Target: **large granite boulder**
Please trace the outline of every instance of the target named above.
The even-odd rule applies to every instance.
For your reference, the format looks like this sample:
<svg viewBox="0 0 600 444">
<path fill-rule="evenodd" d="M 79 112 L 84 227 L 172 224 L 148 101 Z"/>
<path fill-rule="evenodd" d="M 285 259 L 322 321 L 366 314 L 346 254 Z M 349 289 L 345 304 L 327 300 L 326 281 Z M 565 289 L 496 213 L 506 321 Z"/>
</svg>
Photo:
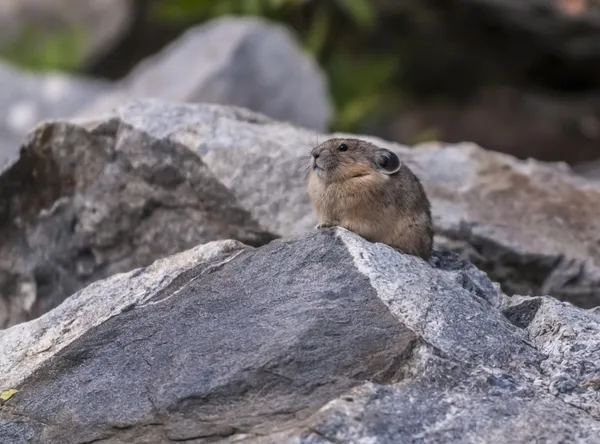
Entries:
<svg viewBox="0 0 600 444">
<path fill-rule="evenodd" d="M 141 131 L 114 117 L 97 121 L 44 123 L 27 138 L 18 158 L 0 174 L 0 329 L 44 313 L 87 284 L 101 278 L 149 264 L 158 258 L 178 252 L 211 240 L 233 238 L 251 245 L 261 245 L 274 239 L 274 235 L 262 229 L 249 213 L 240 207 L 232 193 L 217 180 L 201 159 L 187 147 L 175 141 L 157 139 L 147 132 Z"/>
<path fill-rule="evenodd" d="M 150 97 L 181 102 L 202 102 L 241 106 L 264 114 L 273 118 L 320 131 L 327 131 L 333 112 L 327 82 L 324 74 L 316 62 L 300 48 L 297 40 L 290 30 L 282 26 L 257 18 L 220 18 L 190 29 L 178 39 L 156 54 L 143 61 L 125 78 L 117 84 L 114 91 L 100 98 L 81 112 L 85 115 L 91 115 L 110 110 L 130 99 Z"/>
<path fill-rule="evenodd" d="M 327 443 L 333 442 L 408 443 L 600 443 L 600 314 L 549 298 L 505 298 L 481 271 L 451 253 L 437 252 L 429 262 L 368 242 L 347 230 L 330 228 L 252 248 L 233 241 L 211 242 L 147 266 L 91 284 L 40 318 L 0 332 L 0 441 L 14 443 L 168 443 L 172 442 Z"/>
<path fill-rule="evenodd" d="M 600 306 L 600 187 L 573 174 L 567 167 L 533 161 L 519 161 L 510 156 L 486 151 L 472 144 L 441 145 L 433 144 L 410 148 L 371 137 L 359 136 L 394 150 L 421 177 L 432 202 L 438 245 L 453 249 L 484 270 L 510 294 L 551 295 L 584 307 Z M 122 107 L 116 112 L 122 121 L 159 140 L 176 140 L 198 153 L 223 184 L 233 191 L 239 201 L 266 229 L 283 236 L 298 235 L 312 229 L 316 220 L 307 195 L 305 170 L 311 146 L 331 136 L 297 128 L 245 110 L 215 106 L 165 103 L 154 100 L 142 100 Z"/>
</svg>

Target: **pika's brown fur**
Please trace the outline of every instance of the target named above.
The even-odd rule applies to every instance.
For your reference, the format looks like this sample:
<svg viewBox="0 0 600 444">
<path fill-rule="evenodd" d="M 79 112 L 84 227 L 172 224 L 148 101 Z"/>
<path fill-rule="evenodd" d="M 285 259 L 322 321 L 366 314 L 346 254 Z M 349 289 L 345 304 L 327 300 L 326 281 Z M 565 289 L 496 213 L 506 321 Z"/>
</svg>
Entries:
<svg viewBox="0 0 600 444">
<path fill-rule="evenodd" d="M 402 252 L 418 256 L 426 260 L 431 256 L 434 235 L 431 216 L 430 203 L 418 178 L 406 165 L 402 164 L 396 154 L 366 141 L 351 138 L 343 139 L 337 138 L 328 140 L 312 150 L 312 170 L 309 178 L 308 191 L 319 222 L 318 228 L 340 226 L 352 231 L 370 241 L 384 243 Z"/>
</svg>

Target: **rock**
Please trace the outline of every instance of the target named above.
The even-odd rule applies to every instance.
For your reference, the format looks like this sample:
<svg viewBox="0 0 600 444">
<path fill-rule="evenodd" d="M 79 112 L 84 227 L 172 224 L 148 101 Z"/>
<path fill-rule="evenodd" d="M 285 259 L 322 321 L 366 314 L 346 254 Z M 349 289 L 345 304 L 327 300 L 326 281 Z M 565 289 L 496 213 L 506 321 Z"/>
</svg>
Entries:
<svg viewBox="0 0 600 444">
<path fill-rule="evenodd" d="M 551 295 L 583 307 L 600 306 L 600 190 L 597 185 L 573 174 L 563 165 L 550 165 L 534 161 L 519 161 L 510 156 L 486 151 L 472 144 L 441 145 L 437 144 L 422 145 L 413 149 L 371 137 L 359 136 L 394 150 L 421 178 L 432 202 L 438 244 L 455 250 L 485 271 L 509 294 Z M 122 120 L 153 135 L 157 139 L 177 140 L 196 150 L 222 183 L 232 190 L 242 205 L 253 214 L 263 227 L 282 236 L 300 235 L 310 229 L 317 223 L 307 195 L 304 168 L 308 166 L 309 147 L 333 135 L 317 134 L 246 111 L 206 105 L 168 104 L 150 100 L 137 102 L 120 108 L 118 114 Z"/>
<path fill-rule="evenodd" d="M 2 0 L 0 7 L 0 48 L 8 46 L 17 41 L 33 44 L 27 39 L 34 30 L 36 39 L 50 38 L 63 33 L 83 32 L 85 36 L 78 38 L 78 45 L 81 52 L 80 56 L 84 62 L 91 62 L 97 57 L 102 55 L 114 46 L 127 30 L 134 17 L 134 0 L 102 0 L 90 2 L 83 2 L 76 0 Z"/>
<path fill-rule="evenodd" d="M 19 146 L 25 136 L 39 121 L 48 119 L 73 116 L 91 101 L 110 90 L 110 84 L 102 81 L 82 78 L 59 73 L 33 74 L 22 71 L 0 63 L 0 106 L 3 111 L 3 117 L 0 121 L 0 172 L 18 157 Z"/>
<path fill-rule="evenodd" d="M 179 142 L 155 139 L 149 132 L 137 130 L 116 117 L 96 121 L 48 122 L 39 126 L 28 138 L 21 150 L 20 157 L 0 175 L 0 327 L 6 327 L 42 314 L 62 302 L 66 297 L 95 280 L 149 264 L 158 258 L 213 240 L 233 238 L 251 245 L 262 245 L 276 237 L 258 226 L 249 214 L 238 205 L 233 194 L 217 180 L 198 156 Z"/>
<path fill-rule="evenodd" d="M 492 279 L 501 283 L 506 293 L 535 295 L 548 294 L 586 308 L 600 305 L 600 247 L 598 235 L 600 208 L 600 190 L 595 184 L 582 179 L 563 166 L 546 164 L 532 160 L 518 161 L 510 156 L 486 151 L 472 144 L 460 144 L 448 147 L 438 144 L 429 144 L 412 151 L 407 160 L 413 163 L 427 184 L 427 191 L 433 198 L 439 245 L 445 245 L 459 252 L 489 274 Z"/>
<path fill-rule="evenodd" d="M 379 244 L 372 244 L 344 229 L 327 229 L 253 248 L 231 241 L 212 242 L 135 270 L 92 283 L 43 317 L 0 332 L 0 393 L 14 393 L 0 408 L 0 440 L 13 442 L 42 441 L 48 444 L 68 442 L 152 443 L 187 442 L 314 443 L 342 442 L 521 443 L 539 442 L 600 443 L 600 396 L 596 386 L 600 372 L 600 315 L 548 298 L 506 298 L 481 272 L 452 253 L 437 252 L 429 263 Z"/>
<path fill-rule="evenodd" d="M 115 91 L 101 98 L 83 111 L 84 115 L 93 115 L 110 110 L 129 99 L 151 97 L 170 101 L 215 103 L 245 107 L 274 118 L 323 132 L 328 128 L 333 112 L 325 76 L 315 61 L 302 51 L 292 33 L 282 26 L 270 23 L 261 19 L 239 18 L 221 18 L 188 30 L 182 36 L 157 54 L 141 62 L 126 78 L 119 82 Z"/>
<path fill-rule="evenodd" d="M 530 342 L 546 356 L 540 367 L 549 380 L 549 389 L 552 394 L 595 418 L 600 418 L 600 350 L 597 345 L 600 337 L 600 311 L 574 310 L 569 304 L 548 298 L 515 296 L 503 299 L 503 311 L 509 320 L 526 331 Z"/>
<path fill-rule="evenodd" d="M 595 159 L 588 162 L 583 162 L 574 166 L 573 170 L 584 177 L 591 180 L 598 181 L 600 178 L 600 159 Z"/>
</svg>

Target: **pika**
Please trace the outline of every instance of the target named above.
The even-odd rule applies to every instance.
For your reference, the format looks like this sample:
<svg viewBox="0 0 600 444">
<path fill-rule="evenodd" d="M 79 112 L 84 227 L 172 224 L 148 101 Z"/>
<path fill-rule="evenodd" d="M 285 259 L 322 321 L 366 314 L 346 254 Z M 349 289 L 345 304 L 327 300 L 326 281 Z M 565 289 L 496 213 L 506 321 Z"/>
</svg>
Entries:
<svg viewBox="0 0 600 444">
<path fill-rule="evenodd" d="M 393 152 L 363 140 L 351 138 L 326 140 L 311 151 L 312 170 L 308 182 L 308 193 L 319 222 L 316 228 L 323 228 L 341 226 L 372 242 L 384 243 L 399 251 L 421 257 L 425 260 L 429 259 L 432 253 L 434 232 L 431 215 L 431 205 L 419 179 Z"/>
</svg>

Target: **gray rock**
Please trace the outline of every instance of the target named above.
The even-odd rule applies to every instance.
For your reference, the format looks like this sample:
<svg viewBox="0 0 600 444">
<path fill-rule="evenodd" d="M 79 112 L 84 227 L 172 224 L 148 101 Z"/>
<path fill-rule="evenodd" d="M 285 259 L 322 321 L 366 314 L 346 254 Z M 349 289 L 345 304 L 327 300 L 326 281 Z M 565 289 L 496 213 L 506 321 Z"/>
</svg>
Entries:
<svg viewBox="0 0 600 444">
<path fill-rule="evenodd" d="M 530 342 L 546 356 L 540 367 L 549 380 L 549 389 L 552 394 L 563 399 L 567 403 L 588 413 L 595 418 L 600 418 L 600 349 L 597 342 L 600 337 L 600 312 L 573 310 L 569 304 L 551 299 L 538 297 L 519 297 L 505 298 L 503 310 L 506 316 L 513 322 L 526 330 Z"/>
<path fill-rule="evenodd" d="M 438 245 L 453 249 L 485 271 L 510 294 L 551 295 L 584 307 L 600 306 L 600 190 L 596 184 L 578 177 L 565 168 L 533 161 L 520 161 L 510 156 L 486 151 L 472 144 L 443 145 L 433 144 L 412 149 L 372 137 L 359 136 L 394 150 L 421 177 L 432 202 Z M 144 100 L 121 107 L 117 112 L 122 120 L 160 139 L 176 140 L 197 151 L 223 184 L 231 189 L 244 207 L 254 215 L 262 226 L 283 236 L 300 235 L 317 224 L 306 191 L 305 171 L 311 146 L 333 135 L 320 134 L 275 121 L 248 111 L 208 105 L 187 105 Z"/>
<path fill-rule="evenodd" d="M 451 253 L 436 252 L 429 263 L 413 256 L 400 254 L 385 245 L 370 243 L 345 229 L 328 229 L 254 248 L 231 241 L 213 242 L 162 260 L 149 266 L 93 283 L 38 319 L 0 332 L 0 391 L 18 390 L 0 409 L 0 440 L 14 439 L 61 443 L 67 442 L 148 443 L 190 442 L 313 443 L 348 442 L 397 443 L 531 443 L 600 443 L 600 392 L 597 388 L 600 315 L 548 298 L 505 298 L 481 271 Z"/>
<path fill-rule="evenodd" d="M 87 79 L 57 73 L 37 74 L 28 73 L 4 64 L 0 64 L 0 107 L 3 111 L 0 121 L 0 172 L 8 165 L 15 161 L 18 156 L 19 147 L 24 137 L 39 121 L 48 119 L 73 116 L 91 101 L 97 99 L 100 95 L 109 91 L 111 85 L 106 82 Z"/>
<path fill-rule="evenodd" d="M 83 111 L 86 116 L 108 111 L 130 99 L 150 97 L 181 102 L 202 102 L 241 106 L 280 120 L 323 132 L 328 128 L 333 112 L 326 79 L 318 65 L 309 55 L 304 53 L 292 33 L 286 28 L 261 19 L 239 18 L 221 18 L 191 29 L 160 52 L 141 62 L 127 77 L 117 84 L 115 91 L 101 98 Z"/>
<path fill-rule="evenodd" d="M 489 274 L 492 279 L 501 283 L 505 292 L 512 294 L 544 295 L 548 294 L 586 308 L 600 305 L 600 245 L 597 232 L 600 228 L 600 189 L 592 182 L 582 179 L 566 169 L 532 160 L 519 161 L 510 156 L 486 151 L 472 144 L 460 144 L 448 147 L 437 143 L 412 150 L 407 158 L 420 173 L 433 200 L 437 230 L 440 235 L 438 244 L 453 248 Z"/>
<path fill-rule="evenodd" d="M 592 161 L 579 163 L 572 168 L 577 173 L 588 179 L 596 181 L 600 180 L 600 158 Z"/>
<path fill-rule="evenodd" d="M 146 132 L 136 130 L 116 117 L 103 120 L 79 122 L 49 122 L 39 126 L 28 138 L 21 151 L 20 158 L 0 175 L 0 327 L 9 326 L 44 313 L 87 284 L 101 278 L 149 264 L 158 258 L 216 239 L 238 239 L 250 245 L 262 245 L 276 237 L 261 228 L 237 203 L 232 193 L 216 179 L 199 157 L 186 147 L 174 141 L 156 139 Z"/>
</svg>

